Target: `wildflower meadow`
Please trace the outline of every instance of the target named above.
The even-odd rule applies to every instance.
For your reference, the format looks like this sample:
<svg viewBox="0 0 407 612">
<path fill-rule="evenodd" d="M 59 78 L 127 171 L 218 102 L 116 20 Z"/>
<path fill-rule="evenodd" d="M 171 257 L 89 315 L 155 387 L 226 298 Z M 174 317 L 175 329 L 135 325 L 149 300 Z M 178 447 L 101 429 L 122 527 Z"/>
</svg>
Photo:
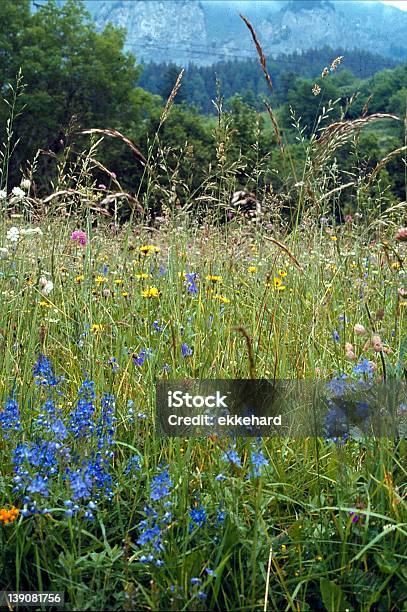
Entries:
<svg viewBox="0 0 407 612">
<path fill-rule="evenodd" d="M 11 88 L 5 146 L 1 152 L 0 230 L 0 591 L 64 594 L 58 609 L 83 610 L 373 611 L 402 611 L 407 605 L 406 421 L 407 417 L 406 381 L 407 369 L 406 201 L 390 197 L 383 172 L 388 162 L 406 152 L 401 140 L 392 155 L 369 169 L 358 156 L 359 135 L 373 125 L 403 124 L 403 118 L 365 111 L 357 120 L 331 120 L 331 110 L 339 108 L 339 101 L 322 101 L 310 141 L 305 139 L 300 117 L 291 117 L 303 155 L 300 173 L 270 104 L 266 107 L 280 166 L 270 170 L 270 157 L 258 158 L 249 175 L 244 150 L 237 159 L 230 159 L 230 119 L 218 97 L 214 144 L 216 159 L 198 193 L 181 175 L 180 167 L 192 162 L 193 150 L 161 148 L 160 135 L 171 115 L 182 77 L 181 72 L 164 107 L 155 132 L 142 150 L 122 132 L 89 126 L 78 135 L 80 148 L 69 144 L 58 154 L 44 151 L 23 167 L 21 179 L 13 185 L 7 170 L 17 145 L 23 74 Z M 308 381 L 327 385 L 331 394 L 318 436 L 162 436 L 157 425 L 156 386 L 159 382 L 211 379 Z M 370 406 L 360 401 L 353 408 L 345 389 L 364 388 L 383 383 L 395 384 L 395 431 L 367 435 Z M 137 183 L 131 193 L 122 187 L 120 173 L 105 167 L 98 152 L 109 143 L 129 149 L 133 157 L 123 165 L 129 175 L 138 167 Z M 49 192 L 40 191 L 41 155 L 56 166 Z M 353 171 L 341 176 L 339 151 L 347 145 Z M 248 22 L 266 77 L 271 81 L 254 29 Z M 32 599 L 34 609 L 49 609 L 47 602 Z M 26 609 L 23 600 L 8 604 L 9 609 Z M 349 427 L 349 411 L 355 411 L 356 425 Z M 233 205 L 243 197 L 247 210 Z"/>
</svg>

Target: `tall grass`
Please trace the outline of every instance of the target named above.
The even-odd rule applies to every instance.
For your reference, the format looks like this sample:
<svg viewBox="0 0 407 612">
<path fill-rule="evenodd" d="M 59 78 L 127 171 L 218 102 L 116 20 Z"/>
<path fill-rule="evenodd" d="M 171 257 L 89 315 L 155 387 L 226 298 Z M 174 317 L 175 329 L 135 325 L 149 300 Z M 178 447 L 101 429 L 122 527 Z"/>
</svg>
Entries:
<svg viewBox="0 0 407 612">
<path fill-rule="evenodd" d="M 366 357 L 376 378 L 406 378 L 405 244 L 394 239 L 395 228 L 403 222 L 405 202 L 383 211 L 367 196 L 366 177 L 352 179 L 360 205 L 353 218 L 342 224 L 334 213 L 337 193 L 346 188 L 329 164 L 337 148 L 374 118 L 329 126 L 307 146 L 302 177 L 292 177 L 281 134 L 281 156 L 287 170 L 286 189 L 297 189 L 298 205 L 290 219 L 285 213 L 286 192 L 267 210 L 264 222 L 209 223 L 215 217 L 224 221 L 229 198 L 245 161 L 243 152 L 237 163 L 228 157 L 228 122 L 219 99 L 216 138 L 218 167 L 210 169 L 201 194 L 189 193 L 182 211 L 169 196 L 179 187 L 176 171 L 166 161 L 157 133 L 146 157 L 131 141 L 126 143 L 145 166 L 146 194 L 168 196 L 161 222 L 150 223 L 148 196 L 126 194 L 114 174 L 103 205 L 92 173 L 102 163 L 97 159 L 99 140 L 73 162 L 65 150 L 53 194 L 38 202 L 28 218 L 43 230 L 34 235 L 6 233 L 13 224 L 25 229 L 28 197 L 19 195 L 20 217 L 4 220 L 0 269 L 0 333 L 1 351 L 0 509 L 19 508 L 17 520 L 0 526 L 0 587 L 9 590 L 64 590 L 67 610 L 121 609 L 174 610 L 401 610 L 405 604 L 406 562 L 405 439 L 351 437 L 345 440 L 273 438 L 236 440 L 233 455 L 230 440 L 215 437 L 162 439 L 155 428 L 155 382 L 164 378 L 264 378 L 329 379 L 342 372 L 354 377 L 354 365 Z M 43 430 L 47 399 L 52 401 L 67 429 L 50 456 L 36 456 L 40 442 L 55 443 L 55 431 Z M 85 378 L 94 383 L 96 398 L 90 420 L 71 420 L 78 410 L 78 389 Z M 54 374 L 64 378 L 55 386 L 32 373 L 41 353 L 51 361 Z M 78 492 L 72 474 L 100 458 L 104 459 L 82 492 Z M 11 398 L 18 402 L 21 425 L 7 431 Z M 100 401 L 106 391 L 117 398 L 112 422 Z M 120 201 L 134 204 L 129 223 L 119 224 Z M 38 472 L 45 480 L 49 494 L 28 490 Z M 78 226 L 87 233 L 87 244 L 79 245 L 69 236 Z M 90 130 L 91 138 L 114 137 L 125 141 L 122 133 Z M 207 198 L 209 213 L 196 218 L 193 205 Z M 21 465 L 16 460 L 16 445 L 26 445 Z M 23 489 L 14 477 L 23 464 Z M 77 427 L 85 427 L 87 436 L 76 435 Z M 380 335 L 380 351 L 370 340 Z M 356 324 L 366 327 L 362 336 L 355 329 Z M 171 98 L 162 119 L 171 110 Z"/>
</svg>

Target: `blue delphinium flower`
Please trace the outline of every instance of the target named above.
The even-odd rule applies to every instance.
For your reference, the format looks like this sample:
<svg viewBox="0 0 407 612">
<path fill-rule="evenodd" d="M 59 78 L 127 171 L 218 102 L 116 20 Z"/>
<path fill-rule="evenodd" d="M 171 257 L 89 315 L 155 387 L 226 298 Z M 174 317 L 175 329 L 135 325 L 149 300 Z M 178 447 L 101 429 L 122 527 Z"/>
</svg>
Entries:
<svg viewBox="0 0 407 612">
<path fill-rule="evenodd" d="M 187 288 L 187 292 L 195 294 L 198 293 L 198 288 L 196 284 L 197 274 L 192 272 L 193 273 L 186 273 L 185 275 L 185 279 L 184 284 Z"/>
<path fill-rule="evenodd" d="M 62 379 L 61 377 L 55 377 L 52 366 L 49 360 L 44 354 L 40 354 L 34 367 L 34 375 L 35 383 L 42 386 L 53 387 L 57 386 Z"/>
<path fill-rule="evenodd" d="M 141 546 L 145 546 L 147 544 L 151 544 L 154 549 L 158 551 L 163 551 L 162 541 L 162 537 L 161 530 L 158 524 L 154 523 L 151 525 L 147 519 L 140 522 L 139 525 L 141 532 L 137 540 L 137 544 Z"/>
<path fill-rule="evenodd" d="M 197 507 L 190 510 L 189 515 L 191 522 L 189 526 L 189 531 L 192 532 L 195 527 L 202 527 L 205 525 L 207 518 L 206 512 L 204 507 L 201 503 L 201 505 Z"/>
<path fill-rule="evenodd" d="M 141 469 L 141 458 L 137 455 L 133 455 L 128 461 L 125 470 L 125 474 L 135 474 L 135 472 L 139 472 Z"/>
<path fill-rule="evenodd" d="M 366 376 L 370 378 L 373 376 L 373 372 L 372 365 L 368 359 L 363 359 L 353 368 L 353 372 L 355 375 Z"/>
<path fill-rule="evenodd" d="M 144 348 L 142 349 L 141 349 L 138 355 L 133 356 L 133 360 L 134 364 L 140 367 L 142 367 L 144 364 L 149 355 L 153 352 L 151 348 Z"/>
<path fill-rule="evenodd" d="M 94 420 L 95 407 L 94 404 L 95 393 L 94 388 L 94 382 L 92 381 L 85 380 L 78 391 L 78 396 L 79 396 L 76 407 L 71 416 L 69 424 L 69 428 L 76 438 L 81 438 L 86 437 L 93 432 L 95 427 Z"/>
<path fill-rule="evenodd" d="M 170 494 L 170 490 L 173 484 L 170 478 L 169 473 L 167 469 L 163 469 L 163 470 L 153 477 L 151 482 L 150 489 L 150 498 L 155 501 L 157 501 Z"/>
<path fill-rule="evenodd" d="M 336 405 L 330 400 L 327 401 L 330 408 L 325 417 L 324 422 L 324 429 L 326 438 L 336 443 L 345 441 L 348 437 L 349 426 L 347 417 L 344 411 L 341 407 Z"/>
<path fill-rule="evenodd" d="M 236 466 L 240 468 L 242 467 L 241 460 L 237 452 L 233 449 L 229 449 L 223 454 L 222 459 L 224 461 L 228 461 Z"/>
<path fill-rule="evenodd" d="M 333 340 L 336 342 L 339 342 L 340 338 L 339 334 L 335 329 L 332 333 Z"/>
<path fill-rule="evenodd" d="M 120 367 L 115 357 L 110 357 L 108 361 L 108 362 L 112 369 L 112 372 L 115 373 L 118 371 L 119 371 Z"/>
<path fill-rule="evenodd" d="M 342 397 L 347 389 L 349 385 L 348 384 L 348 378 L 346 374 L 341 374 L 330 381 L 326 383 L 326 387 L 331 394 L 336 397 Z"/>
<path fill-rule="evenodd" d="M 261 476 L 262 470 L 263 467 L 267 467 L 269 464 L 269 462 L 261 450 L 256 451 L 251 451 L 251 460 L 253 475 L 257 477 Z"/>
<path fill-rule="evenodd" d="M 75 501 L 80 500 L 89 499 L 91 496 L 92 482 L 91 478 L 89 474 L 86 470 L 80 468 L 74 471 L 67 470 L 68 475 L 72 492 L 72 496 Z"/>
<path fill-rule="evenodd" d="M 218 526 L 219 526 L 225 521 L 226 517 L 226 512 L 221 505 L 217 510 L 216 517 L 215 525 Z"/>
<path fill-rule="evenodd" d="M 101 452 L 103 450 L 106 457 L 111 457 L 113 454 L 110 448 L 114 443 L 115 427 L 116 420 L 115 413 L 115 399 L 113 395 L 105 393 L 102 398 L 101 403 L 101 413 L 96 428 L 96 432 L 98 439 L 98 448 Z"/>
<path fill-rule="evenodd" d="M 49 496 L 48 483 L 48 478 L 37 475 L 31 481 L 27 489 L 29 493 L 35 494 L 39 494 L 43 496 Z"/>
<path fill-rule="evenodd" d="M 164 329 L 164 327 L 160 325 L 160 324 L 159 320 L 154 320 L 152 325 L 153 329 L 158 333 L 161 333 Z"/>
<path fill-rule="evenodd" d="M 7 439 L 10 437 L 10 432 L 15 431 L 21 431 L 21 425 L 19 409 L 18 403 L 12 398 L 8 398 L 4 406 L 4 410 L 0 412 L 0 428 L 2 429 L 4 438 Z"/>
<path fill-rule="evenodd" d="M 181 348 L 181 352 L 183 357 L 185 358 L 192 355 L 193 353 L 193 349 L 189 347 L 186 343 L 182 343 Z"/>
</svg>

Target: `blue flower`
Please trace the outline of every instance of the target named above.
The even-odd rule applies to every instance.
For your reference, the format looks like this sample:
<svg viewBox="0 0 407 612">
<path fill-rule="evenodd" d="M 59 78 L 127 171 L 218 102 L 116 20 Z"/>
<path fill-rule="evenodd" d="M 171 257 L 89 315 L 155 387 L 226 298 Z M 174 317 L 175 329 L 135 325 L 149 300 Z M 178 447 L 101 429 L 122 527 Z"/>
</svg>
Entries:
<svg viewBox="0 0 407 612">
<path fill-rule="evenodd" d="M 372 366 L 369 360 L 367 359 L 362 359 L 353 369 L 353 373 L 356 375 L 361 375 L 361 376 L 365 375 L 369 377 L 369 378 L 373 376 L 373 371 Z"/>
<path fill-rule="evenodd" d="M 94 431 L 94 419 L 95 407 L 93 401 L 95 397 L 94 382 L 85 380 L 80 388 L 78 392 L 79 399 L 78 399 L 76 407 L 71 416 L 69 424 L 69 429 L 76 437 L 81 438 L 86 437 Z"/>
<path fill-rule="evenodd" d="M 155 501 L 157 501 L 170 494 L 170 490 L 173 484 L 170 478 L 168 470 L 166 468 L 152 478 L 152 481 L 150 487 L 150 498 Z"/>
<path fill-rule="evenodd" d="M 182 343 L 181 348 L 182 356 L 185 358 L 192 355 L 193 353 L 193 349 L 189 347 L 188 346 L 186 343 Z"/>
<path fill-rule="evenodd" d="M 40 354 L 34 367 L 34 371 L 35 383 L 38 385 L 52 387 L 56 386 L 63 379 L 55 377 L 53 371 L 51 363 L 45 355 Z"/>
<path fill-rule="evenodd" d="M 141 460 L 139 456 L 137 455 L 133 455 L 128 461 L 125 470 L 125 474 L 133 474 L 136 472 L 141 470 Z"/>
<path fill-rule="evenodd" d="M 140 367 L 143 366 L 147 358 L 151 353 L 153 349 L 147 348 L 142 348 L 138 355 L 133 356 L 133 360 L 134 364 Z"/>
<path fill-rule="evenodd" d="M 38 475 L 32 479 L 30 484 L 27 489 L 30 493 L 34 494 L 37 493 L 44 496 L 49 496 L 48 485 L 48 481 L 47 477 L 43 477 Z"/>
<path fill-rule="evenodd" d="M 92 483 L 90 476 L 86 470 L 78 469 L 73 472 L 68 469 L 69 478 L 72 491 L 72 496 L 74 500 L 86 499 L 91 497 L 91 493 Z"/>
<path fill-rule="evenodd" d="M 254 476 L 257 477 L 261 475 L 261 468 L 269 465 L 269 462 L 260 449 L 258 452 L 254 451 L 251 452 L 251 464 L 252 462 Z"/>
<path fill-rule="evenodd" d="M 199 527 L 203 527 L 206 522 L 207 518 L 205 509 L 202 504 L 199 507 L 191 509 L 189 513 L 189 516 L 191 520 L 191 523 L 189 527 L 189 532 L 193 531 L 194 527 L 195 526 Z"/>
<path fill-rule="evenodd" d="M 0 426 L 3 432 L 20 431 L 21 427 L 20 416 L 18 404 L 14 399 L 10 398 L 5 402 L 4 410 L 0 412 Z M 9 438 L 9 434 L 4 432 L 4 438 L 7 439 Z"/>
<path fill-rule="evenodd" d="M 340 338 L 339 334 L 335 329 L 332 333 L 333 340 L 336 342 L 339 342 Z"/>
<path fill-rule="evenodd" d="M 198 288 L 196 284 L 197 274 L 195 273 L 186 273 L 185 275 L 185 279 L 184 284 L 187 288 L 187 292 L 195 294 L 198 293 Z"/>
<path fill-rule="evenodd" d="M 160 325 L 158 320 L 154 320 L 152 326 L 153 327 L 155 331 L 159 333 L 163 331 L 164 327 Z"/>
<path fill-rule="evenodd" d="M 235 449 L 230 449 L 223 454 L 222 459 L 224 461 L 228 461 L 240 468 L 242 467 L 241 462 L 241 460 L 238 454 Z"/>
</svg>

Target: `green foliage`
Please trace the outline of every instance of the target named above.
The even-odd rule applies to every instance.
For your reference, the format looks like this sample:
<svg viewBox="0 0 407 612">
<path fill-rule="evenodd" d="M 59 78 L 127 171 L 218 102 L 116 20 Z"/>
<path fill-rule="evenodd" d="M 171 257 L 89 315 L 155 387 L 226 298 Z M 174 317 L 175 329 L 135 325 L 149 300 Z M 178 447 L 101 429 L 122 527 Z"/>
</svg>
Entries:
<svg viewBox="0 0 407 612">
<path fill-rule="evenodd" d="M 66 140 L 66 132 L 70 122 L 76 130 L 81 128 L 117 126 L 135 118 L 147 96 L 135 88 L 139 74 L 132 55 L 123 51 L 125 31 L 107 25 L 103 32 L 97 33 L 94 25 L 80 3 L 70 0 L 61 7 L 51 0 L 31 15 L 27 11 L 28 2 L 22 1 L 18 11 L 15 2 L 1 3 L 1 10 L 8 18 L 1 20 L 1 35 L 5 48 L 12 50 L 12 61 L 8 60 L 0 67 L 0 82 L 4 83 L 13 80 L 17 65 L 21 66 L 26 87 L 23 100 L 28 110 L 19 120 L 16 127 L 20 141 L 13 164 L 14 172 L 28 159 L 32 158 L 38 148 L 53 149 L 55 141 Z M 4 125 L 7 109 L 4 104 L 0 109 L 0 125 Z"/>
</svg>

